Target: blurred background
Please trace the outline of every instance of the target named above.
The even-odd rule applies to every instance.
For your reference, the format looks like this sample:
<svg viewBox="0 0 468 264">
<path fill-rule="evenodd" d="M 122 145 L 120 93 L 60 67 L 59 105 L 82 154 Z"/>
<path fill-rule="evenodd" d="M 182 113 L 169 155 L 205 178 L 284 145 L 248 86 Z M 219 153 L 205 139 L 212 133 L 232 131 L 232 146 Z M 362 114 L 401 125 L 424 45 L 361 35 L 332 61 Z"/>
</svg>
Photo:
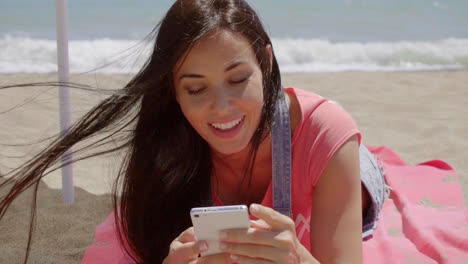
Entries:
<svg viewBox="0 0 468 264">
<path fill-rule="evenodd" d="M 448 181 L 439 184 L 461 184 L 465 201 L 468 205 L 468 143 L 466 139 L 468 124 L 468 0 L 249 0 L 262 19 L 272 39 L 274 48 L 282 73 L 282 84 L 308 90 L 339 102 L 353 117 L 363 135 L 363 144 L 376 146 L 383 145 L 390 147 L 409 165 L 436 159 L 446 161 L 457 170 Z M 110 94 L 104 90 L 124 87 L 148 57 L 151 41 L 142 41 L 154 28 L 173 2 L 168 0 L 68 0 L 71 81 L 99 88 L 96 92 L 71 89 L 72 120 L 76 120 Z M 42 179 L 38 197 L 37 228 L 31 255 L 31 263 L 80 263 L 87 248 L 92 244 L 96 228 L 112 211 L 110 192 L 121 162 L 122 152 L 78 162 L 73 166 L 76 201 L 72 206 L 64 205 L 61 198 L 61 176 L 59 170 Z M 55 0 L 0 0 L 0 86 L 27 83 L 57 81 L 56 24 Z M 11 89 L 0 89 L 0 173 L 5 173 L 18 166 L 42 150 L 59 130 L 59 105 L 57 87 L 26 87 Z M 0 224 L 0 263 L 22 263 L 28 236 L 32 188 L 14 202 Z M 463 194 L 459 191 L 449 194 L 461 207 Z M 409 264 L 414 254 L 407 250 Z M 439 202 L 435 200 L 428 205 L 436 207 Z M 425 182 L 415 188 L 425 188 Z M 446 224 L 449 219 L 445 218 L 440 221 Z M 0 188 L 0 197 L 6 189 Z"/>
<path fill-rule="evenodd" d="M 468 69 L 468 0 L 332 0 L 322 1 L 300 0 L 249 0 L 250 4 L 257 10 L 271 36 L 280 67 L 283 72 L 329 72 L 355 70 L 366 71 L 406 71 Z M 133 47 L 152 30 L 173 2 L 168 0 L 99 0 L 68 1 L 71 72 L 77 73 L 85 72 L 104 67 L 97 72 L 114 73 L 135 73 L 147 56 L 147 42 Z M 24 72 L 29 73 L 48 73 L 56 71 L 56 53 L 55 0 L 0 0 L 0 73 Z"/>
</svg>

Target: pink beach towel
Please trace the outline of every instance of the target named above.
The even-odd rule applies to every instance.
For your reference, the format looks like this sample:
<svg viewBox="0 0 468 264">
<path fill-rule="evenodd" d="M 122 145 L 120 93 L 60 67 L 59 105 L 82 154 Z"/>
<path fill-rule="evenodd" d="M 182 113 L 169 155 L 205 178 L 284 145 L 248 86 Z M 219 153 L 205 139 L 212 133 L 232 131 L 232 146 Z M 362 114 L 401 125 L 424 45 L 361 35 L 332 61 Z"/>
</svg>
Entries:
<svg viewBox="0 0 468 264">
<path fill-rule="evenodd" d="M 363 243 L 364 263 L 458 263 L 468 263 L 468 215 L 464 203 L 458 177 L 455 170 L 445 162 L 438 160 L 431 161 L 408 167 L 395 152 L 386 147 L 369 147 L 370 151 L 383 163 L 383 168 L 386 173 L 386 180 L 391 189 L 391 198 L 384 203 L 377 226 L 372 238 Z"/>
<path fill-rule="evenodd" d="M 387 147 L 369 147 L 369 149 L 381 162 L 386 173 L 387 184 L 392 188 L 391 197 L 384 203 L 379 221 L 372 237 L 363 242 L 363 255 L 365 264 L 386 263 L 390 264 L 441 263 L 463 263 L 468 264 L 468 215 L 463 199 L 458 177 L 455 170 L 445 162 L 438 160 L 431 161 L 412 166 L 406 165 L 397 154 Z M 97 227 L 94 241 L 87 250 L 81 264 L 100 264 L 107 263 L 118 264 L 135 263 L 124 252 L 121 248 L 116 235 L 113 222 L 115 213 L 111 213 L 104 222 Z"/>
</svg>

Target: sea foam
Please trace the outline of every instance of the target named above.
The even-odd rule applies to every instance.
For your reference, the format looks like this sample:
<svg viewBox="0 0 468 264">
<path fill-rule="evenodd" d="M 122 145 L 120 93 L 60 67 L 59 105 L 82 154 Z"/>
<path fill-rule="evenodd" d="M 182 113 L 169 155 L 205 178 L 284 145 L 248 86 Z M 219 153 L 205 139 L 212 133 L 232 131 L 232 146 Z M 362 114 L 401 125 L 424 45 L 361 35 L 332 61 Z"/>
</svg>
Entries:
<svg viewBox="0 0 468 264">
<path fill-rule="evenodd" d="M 464 69 L 468 68 L 468 39 L 460 39 L 452 38 L 436 41 L 419 41 L 373 42 L 364 43 L 356 42 L 333 42 L 317 39 L 272 39 L 275 54 L 282 72 L 316 72 L 355 71 L 410 71 Z M 69 54 L 70 72 L 79 73 L 94 71 L 104 73 L 134 73 L 140 69 L 149 56 L 153 44 L 129 40 L 98 39 L 94 40 L 73 40 L 69 42 Z M 57 71 L 56 40 L 35 39 L 26 37 L 15 37 L 7 35 L 0 37 L 0 73 L 48 73 Z"/>
</svg>

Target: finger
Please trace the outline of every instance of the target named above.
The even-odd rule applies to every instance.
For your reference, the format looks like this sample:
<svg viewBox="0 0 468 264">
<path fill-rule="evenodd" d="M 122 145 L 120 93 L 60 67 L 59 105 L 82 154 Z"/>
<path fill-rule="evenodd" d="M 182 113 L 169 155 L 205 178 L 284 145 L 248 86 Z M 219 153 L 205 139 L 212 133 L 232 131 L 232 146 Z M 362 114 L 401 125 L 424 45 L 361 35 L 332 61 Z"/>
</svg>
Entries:
<svg viewBox="0 0 468 264">
<path fill-rule="evenodd" d="M 231 258 L 235 263 L 244 264 L 269 264 L 276 263 L 270 260 L 252 258 L 244 256 L 236 255 L 232 254 L 231 257 Z"/>
<path fill-rule="evenodd" d="M 251 220 L 250 223 L 251 223 L 250 227 L 259 229 L 264 230 L 271 230 L 272 228 L 271 226 L 267 224 L 264 220 L 260 219 L 258 220 Z"/>
<path fill-rule="evenodd" d="M 227 263 L 231 264 L 233 262 L 229 254 L 225 253 L 221 253 L 219 254 L 215 254 L 199 258 L 196 262 L 196 264 L 209 264 L 214 263 L 219 264 L 223 264 Z"/>
<path fill-rule="evenodd" d="M 250 204 L 250 213 L 254 216 L 262 220 L 263 220 L 273 228 L 273 230 L 278 229 L 283 230 L 285 229 L 292 230 L 296 229 L 294 223 L 291 218 L 276 211 L 274 209 L 257 204 Z"/>
<path fill-rule="evenodd" d="M 205 252 L 208 250 L 208 244 L 204 241 L 194 242 L 180 243 L 180 241 L 175 241 L 173 245 L 171 245 L 170 254 L 170 258 L 174 260 L 174 261 L 178 261 L 187 262 L 185 261 L 196 259 L 199 255 L 200 253 Z"/>
<path fill-rule="evenodd" d="M 250 244 L 254 244 L 270 246 L 278 247 L 282 247 L 283 243 L 276 238 L 280 232 L 273 231 L 269 231 L 255 228 L 250 228 L 246 229 L 233 229 L 221 230 L 219 240 L 221 241 L 228 242 Z"/>
<path fill-rule="evenodd" d="M 280 263 L 284 263 L 281 260 L 285 259 L 288 254 L 289 250 L 285 249 L 276 248 L 276 247 L 260 245 L 256 244 L 231 243 L 226 242 L 220 242 L 220 249 L 224 252 L 228 253 L 232 255 L 240 256 L 244 256 L 256 259 L 260 258 L 261 259 L 272 260 L 270 261 L 276 260 Z"/>
<path fill-rule="evenodd" d="M 180 241 L 182 243 L 193 242 L 197 241 L 197 239 L 195 235 L 194 228 L 192 227 L 190 227 L 185 230 L 178 236 L 176 240 Z"/>
</svg>

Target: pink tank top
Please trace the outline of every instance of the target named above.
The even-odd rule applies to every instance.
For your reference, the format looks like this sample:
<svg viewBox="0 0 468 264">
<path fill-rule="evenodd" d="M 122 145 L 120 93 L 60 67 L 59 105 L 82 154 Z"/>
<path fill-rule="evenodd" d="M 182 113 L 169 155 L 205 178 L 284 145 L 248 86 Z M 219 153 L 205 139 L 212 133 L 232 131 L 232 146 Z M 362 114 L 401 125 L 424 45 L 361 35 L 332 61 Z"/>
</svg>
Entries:
<svg viewBox="0 0 468 264">
<path fill-rule="evenodd" d="M 361 135 L 352 117 L 341 107 L 332 101 L 310 92 L 294 88 L 286 88 L 287 93 L 296 97 L 301 110 L 301 118 L 295 129 L 292 139 L 292 169 L 291 173 L 292 189 L 292 204 L 293 220 L 295 221 L 297 237 L 306 248 L 310 251 L 310 223 L 314 188 L 331 158 L 336 152 L 347 140 L 354 135 L 358 135 L 360 144 L 361 139 Z M 272 186 L 271 182 L 261 204 L 269 207 L 273 207 L 272 195 Z M 223 205 L 222 201 L 215 195 L 214 196 L 216 205 Z"/>
<path fill-rule="evenodd" d="M 295 223 L 297 237 L 310 252 L 310 223 L 314 188 L 332 156 L 352 135 L 358 135 L 360 144 L 361 135 L 352 117 L 341 107 L 332 101 L 310 92 L 294 88 L 286 88 L 287 93 L 296 97 L 300 108 L 301 117 L 295 129 L 292 139 L 292 169 L 291 173 L 292 189 L 292 205 L 293 219 Z M 129 257 L 124 254 L 119 244 L 114 229 L 113 212 L 105 221 L 96 228 L 95 241 L 86 252 L 82 264 L 87 263 L 130 263 Z M 272 185 L 270 184 L 261 204 L 272 208 Z M 216 205 L 222 205 L 221 201 L 214 195 Z"/>
</svg>

